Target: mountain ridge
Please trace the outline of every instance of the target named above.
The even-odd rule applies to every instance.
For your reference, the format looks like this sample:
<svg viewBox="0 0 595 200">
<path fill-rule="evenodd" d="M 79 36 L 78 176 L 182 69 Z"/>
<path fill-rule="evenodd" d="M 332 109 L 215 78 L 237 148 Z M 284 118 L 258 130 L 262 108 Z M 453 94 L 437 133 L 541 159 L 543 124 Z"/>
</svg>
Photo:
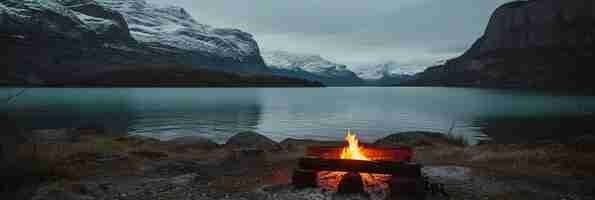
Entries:
<svg viewBox="0 0 595 200">
<path fill-rule="evenodd" d="M 322 56 L 314 54 L 304 54 L 287 52 L 287 51 L 272 50 L 272 51 L 263 51 L 263 58 L 268 67 L 276 75 L 292 77 L 321 82 L 329 86 L 356 86 L 363 85 L 363 81 L 353 72 L 348 69 L 346 65 L 334 63 L 323 58 Z"/>
<path fill-rule="evenodd" d="M 3 79 L 43 84 L 43 82 L 69 81 L 80 81 L 87 80 L 108 72 L 141 68 L 166 68 L 172 66 L 191 66 L 197 69 L 204 69 L 243 74 L 271 74 L 260 56 L 258 45 L 251 35 L 236 29 L 219 29 L 197 23 L 187 12 L 170 7 L 165 9 L 154 7 L 143 0 L 98 0 L 2 0 L 0 4 L 0 43 L 9 51 L 0 57 L 0 64 L 5 65 Z M 139 37 L 138 26 L 144 16 L 158 22 L 143 25 L 160 30 L 145 38 Z M 128 12 L 120 12 L 125 8 L 134 8 Z M 171 40 L 165 39 L 164 35 L 173 36 Z M 170 26 L 174 28 L 164 29 Z"/>
<path fill-rule="evenodd" d="M 417 75 L 417 80 L 406 83 L 410 85 L 441 86 L 501 87 L 529 88 L 582 91 L 594 92 L 593 81 L 589 74 L 588 66 L 595 64 L 592 58 L 595 53 L 595 2 L 588 0 L 562 1 L 558 0 L 530 0 L 528 1 L 516 1 L 505 4 L 497 8 L 493 13 L 483 35 L 461 56 L 448 60 L 445 64 L 430 67 Z"/>
</svg>

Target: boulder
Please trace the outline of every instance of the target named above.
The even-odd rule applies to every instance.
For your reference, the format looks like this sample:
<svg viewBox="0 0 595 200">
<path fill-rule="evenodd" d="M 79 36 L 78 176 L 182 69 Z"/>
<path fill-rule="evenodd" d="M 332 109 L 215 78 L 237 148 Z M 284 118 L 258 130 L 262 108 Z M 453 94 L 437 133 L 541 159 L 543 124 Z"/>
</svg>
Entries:
<svg viewBox="0 0 595 200">
<path fill-rule="evenodd" d="M 210 139 L 198 136 L 186 136 L 182 137 L 178 137 L 168 141 L 170 143 L 177 146 L 181 147 L 185 149 L 208 149 L 208 150 L 217 148 L 220 145 L 210 140 Z"/>
<path fill-rule="evenodd" d="M 253 132 L 242 132 L 233 136 L 226 142 L 225 147 L 229 148 L 238 149 L 242 149 L 246 148 L 251 149 L 259 149 L 267 151 L 277 151 L 281 149 L 281 146 L 276 142 L 267 137 L 257 133 Z"/>
<path fill-rule="evenodd" d="M 568 143 L 568 145 L 572 146 L 579 151 L 586 152 L 591 152 L 595 151 L 595 135 L 591 134 L 586 134 L 588 135 L 583 135 L 570 140 Z"/>
<path fill-rule="evenodd" d="M 446 143 L 447 139 L 444 134 L 432 132 L 424 132 L 419 131 L 415 132 L 405 132 L 393 134 L 380 139 L 375 142 L 374 145 L 381 146 L 389 146 L 387 147 L 394 146 L 431 146 L 435 145 L 439 143 Z"/>
<path fill-rule="evenodd" d="M 288 138 L 280 142 L 280 145 L 284 150 L 289 151 L 303 151 L 307 148 L 311 146 L 340 146 L 345 145 L 345 141 L 321 141 L 306 139 L 300 139 Z"/>
</svg>

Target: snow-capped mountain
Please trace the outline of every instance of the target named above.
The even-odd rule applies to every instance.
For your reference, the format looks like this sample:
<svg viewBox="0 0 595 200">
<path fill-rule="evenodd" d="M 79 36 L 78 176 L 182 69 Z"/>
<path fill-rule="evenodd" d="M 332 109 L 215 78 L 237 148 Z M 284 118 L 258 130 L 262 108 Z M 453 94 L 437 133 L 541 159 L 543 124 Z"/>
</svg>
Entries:
<svg viewBox="0 0 595 200">
<path fill-rule="evenodd" d="M 388 61 L 386 62 L 371 64 L 355 65 L 351 67 L 350 66 L 350 70 L 354 71 L 359 77 L 365 80 L 377 80 L 386 77 L 404 75 L 412 75 L 418 72 L 417 70 L 406 67 L 405 66 L 394 61 Z"/>
<path fill-rule="evenodd" d="M 0 2 L 0 31 L 5 34 L 10 34 L 17 35 L 21 37 L 37 37 L 60 38 L 76 40 L 93 41 L 101 40 L 114 41 L 132 41 L 127 25 L 122 15 L 112 10 L 103 7 L 92 1 L 70 0 L 4 0 Z"/>
<path fill-rule="evenodd" d="M 325 59 L 318 55 L 292 53 L 284 51 L 264 51 L 262 56 L 267 66 L 272 70 L 274 74 L 291 77 L 302 78 L 309 80 L 319 81 L 327 85 L 333 86 L 346 85 L 361 85 L 362 81 L 357 75 L 348 69 L 345 65 L 334 63 Z"/>
<path fill-rule="evenodd" d="M 184 8 L 173 6 L 164 7 L 148 3 L 144 0 L 97 0 L 100 4 L 117 11 L 121 13 L 128 23 L 132 36 L 138 41 L 146 43 L 156 43 L 181 49 L 193 51 L 198 51 L 222 57 L 223 58 L 236 60 L 241 62 L 250 57 L 259 57 L 259 49 L 257 44 L 251 34 L 235 29 L 226 29 L 216 28 L 203 24 L 197 22 Z"/>
<path fill-rule="evenodd" d="M 11 74 L 9 79 L 28 79 L 50 82 L 58 80 L 63 81 L 74 81 L 92 78 L 101 74 L 115 71 L 148 68 L 178 68 L 205 69 L 245 74 L 270 74 L 270 70 L 265 65 L 260 54 L 257 42 L 249 34 L 236 29 L 221 29 L 198 23 L 184 9 L 177 7 L 163 7 L 150 4 L 143 0 L 0 0 L 0 43 L 5 50 L 1 64 L 3 74 Z"/>
<path fill-rule="evenodd" d="M 373 85 L 397 85 L 404 81 L 408 81 L 415 78 L 414 74 L 419 71 L 413 67 L 405 66 L 407 65 L 400 64 L 394 61 L 389 61 L 385 62 L 371 64 L 367 64 L 353 65 L 350 69 L 356 73 L 359 77 L 365 80 L 368 84 Z"/>
</svg>

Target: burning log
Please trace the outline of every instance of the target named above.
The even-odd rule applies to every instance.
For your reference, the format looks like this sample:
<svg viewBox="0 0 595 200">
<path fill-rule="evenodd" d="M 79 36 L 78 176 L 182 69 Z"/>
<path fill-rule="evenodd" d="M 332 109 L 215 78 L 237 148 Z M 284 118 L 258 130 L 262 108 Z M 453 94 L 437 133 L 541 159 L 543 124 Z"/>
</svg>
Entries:
<svg viewBox="0 0 595 200">
<path fill-rule="evenodd" d="M 363 153 L 365 156 L 372 160 L 380 160 L 403 161 L 410 161 L 413 156 L 413 150 L 408 147 L 401 147 L 387 148 L 375 147 L 367 145 L 362 145 Z M 306 155 L 312 157 L 316 157 L 330 159 L 338 158 L 341 154 L 344 147 L 337 147 L 329 146 L 327 147 L 309 147 L 307 150 Z"/>
<path fill-rule="evenodd" d="M 382 148 L 365 145 L 360 145 L 356 136 L 349 131 L 346 138 L 347 145 L 343 147 L 312 147 L 308 148 L 306 153 L 308 157 L 301 158 L 298 163 L 298 168 L 294 173 L 293 178 L 293 183 L 297 188 L 312 187 L 316 187 L 318 184 L 317 172 L 326 171 L 335 176 L 339 176 L 340 180 L 333 184 L 335 187 L 338 183 L 338 192 L 343 194 L 364 193 L 364 183 L 367 185 L 372 185 L 389 182 L 389 187 L 391 191 L 391 195 L 397 199 L 418 199 L 423 200 L 425 197 L 425 190 L 421 170 L 421 165 L 410 162 L 413 155 L 413 150 L 407 147 L 387 148 Z M 373 174 L 378 174 L 389 175 L 390 181 L 378 179 Z"/>
<path fill-rule="evenodd" d="M 296 169 L 298 170 L 294 170 L 294 172 L 292 176 L 292 184 L 297 188 L 302 188 L 317 187 L 317 172 L 315 171 L 310 170 Z"/>
<path fill-rule="evenodd" d="M 341 180 L 338 187 L 338 192 L 344 194 L 349 194 L 364 193 L 364 183 L 362 179 L 362 177 L 359 173 L 351 172 L 344 175 Z"/>
<path fill-rule="evenodd" d="M 399 177 L 421 178 L 421 166 L 417 164 L 413 164 L 388 161 L 375 161 L 359 160 L 337 159 L 322 159 L 318 158 L 304 157 L 299 160 L 299 168 L 301 169 L 319 171 L 335 171 L 354 172 L 378 174 L 388 174 Z"/>
</svg>

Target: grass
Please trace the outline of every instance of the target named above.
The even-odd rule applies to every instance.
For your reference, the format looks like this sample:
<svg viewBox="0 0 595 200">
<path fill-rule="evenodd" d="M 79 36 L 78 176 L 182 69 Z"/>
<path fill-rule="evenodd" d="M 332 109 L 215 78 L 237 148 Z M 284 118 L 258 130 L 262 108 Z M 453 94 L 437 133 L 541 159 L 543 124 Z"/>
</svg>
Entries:
<svg viewBox="0 0 595 200">
<path fill-rule="evenodd" d="M 461 147 L 469 146 L 470 145 L 469 142 L 464 136 L 460 135 L 451 134 L 447 134 L 445 138 L 446 143 L 456 146 Z"/>
<path fill-rule="evenodd" d="M 97 163 L 96 160 L 99 155 L 114 154 L 127 154 L 127 152 L 138 148 L 139 141 L 133 142 L 118 140 L 118 138 L 105 136 L 84 136 L 78 142 L 63 144 L 21 144 L 17 146 L 16 156 L 17 160 L 14 169 L 25 176 L 32 176 L 39 177 L 43 179 L 73 179 L 89 175 L 93 175 L 102 171 L 117 170 L 124 170 L 121 172 L 133 171 L 133 160 L 124 161 L 117 163 Z"/>
<path fill-rule="evenodd" d="M 449 147 L 429 148 L 416 148 L 416 155 L 419 160 L 429 164 L 436 164 L 459 165 L 480 168 L 518 175 L 545 176 L 595 176 L 595 152 L 578 151 L 572 146 L 557 144 L 535 146 L 514 144 L 490 144 L 488 145 L 460 147 L 456 146 Z"/>
</svg>

